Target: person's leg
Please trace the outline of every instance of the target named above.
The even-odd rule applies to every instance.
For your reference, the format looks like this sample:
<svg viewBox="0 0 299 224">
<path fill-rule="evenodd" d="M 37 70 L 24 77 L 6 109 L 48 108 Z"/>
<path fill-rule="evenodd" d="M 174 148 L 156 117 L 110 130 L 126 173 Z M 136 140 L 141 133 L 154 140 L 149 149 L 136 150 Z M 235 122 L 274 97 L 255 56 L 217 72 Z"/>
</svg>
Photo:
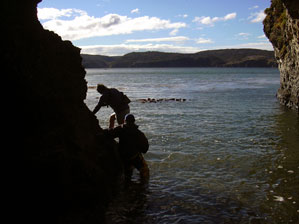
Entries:
<svg viewBox="0 0 299 224">
<path fill-rule="evenodd" d="M 132 160 L 132 163 L 137 170 L 139 171 L 141 179 L 143 180 L 147 180 L 149 179 L 149 175 L 150 175 L 148 166 L 142 154 L 140 153 L 137 157 Z"/>
<path fill-rule="evenodd" d="M 124 173 L 125 181 L 130 181 L 133 173 L 134 168 L 131 163 L 127 161 L 127 162 L 124 163 Z"/>
<path fill-rule="evenodd" d="M 110 115 L 109 124 L 109 129 L 113 129 L 115 124 L 116 116 L 116 114 L 114 113 Z"/>
<path fill-rule="evenodd" d="M 142 162 L 142 166 L 139 171 L 140 173 L 140 177 L 143 179 L 147 179 L 145 180 L 149 179 L 150 174 L 149 172 L 149 168 L 143 156 L 141 155 Z"/>
<path fill-rule="evenodd" d="M 124 124 L 124 120 L 126 115 L 130 113 L 130 109 L 127 109 L 118 113 L 116 113 L 116 118 L 119 125 Z"/>
</svg>

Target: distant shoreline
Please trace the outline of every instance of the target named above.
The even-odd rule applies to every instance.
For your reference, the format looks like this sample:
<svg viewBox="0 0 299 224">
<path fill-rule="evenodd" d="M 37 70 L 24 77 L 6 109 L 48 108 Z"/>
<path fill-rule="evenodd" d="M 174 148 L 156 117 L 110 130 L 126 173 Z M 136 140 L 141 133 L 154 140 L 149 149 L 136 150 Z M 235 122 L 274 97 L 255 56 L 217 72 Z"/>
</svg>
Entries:
<svg viewBox="0 0 299 224">
<path fill-rule="evenodd" d="M 193 69 L 191 68 L 198 69 L 196 68 L 201 69 L 207 68 L 208 70 L 209 68 L 214 69 L 223 69 L 227 68 L 238 69 L 245 69 L 243 68 L 250 69 L 278 69 L 278 67 L 116 67 L 100 68 L 92 67 L 90 68 L 86 68 L 84 69 L 92 70 L 101 69 L 105 70 L 114 69 L 189 69 L 187 68 Z"/>
<path fill-rule="evenodd" d="M 146 52 L 134 52 L 121 56 L 111 56 L 95 55 L 81 54 L 82 60 L 82 65 L 86 68 L 170 68 L 205 67 L 259 67 L 257 68 L 266 67 L 277 67 L 277 63 L 274 55 L 274 51 L 261 50 L 257 49 L 223 49 L 221 50 L 213 50 L 203 51 L 192 54 L 172 53 L 158 52 L 154 51 Z"/>
</svg>

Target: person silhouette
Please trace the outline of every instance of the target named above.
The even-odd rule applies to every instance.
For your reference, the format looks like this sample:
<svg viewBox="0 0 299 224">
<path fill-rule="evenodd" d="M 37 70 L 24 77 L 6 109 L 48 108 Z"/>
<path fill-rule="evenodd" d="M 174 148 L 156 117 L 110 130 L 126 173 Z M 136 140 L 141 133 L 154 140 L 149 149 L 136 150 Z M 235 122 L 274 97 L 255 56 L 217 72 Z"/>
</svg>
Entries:
<svg viewBox="0 0 299 224">
<path fill-rule="evenodd" d="M 119 138 L 119 147 L 118 147 L 121 158 L 123 162 L 124 168 L 125 180 L 131 180 L 134 168 L 138 170 L 140 174 L 141 180 L 148 180 L 149 176 L 149 169 L 147 164 L 142 154 L 144 154 L 148 151 L 149 147 L 148 140 L 143 132 L 139 130 L 137 125 L 135 123 L 135 118 L 133 114 L 127 114 L 125 117 L 125 124 L 117 127 L 108 131 L 109 135 L 114 138 Z"/>
<path fill-rule="evenodd" d="M 98 84 L 97 87 L 97 91 L 102 95 L 100 98 L 98 103 L 92 112 L 95 114 L 99 111 L 102 106 L 110 106 L 113 110 L 115 112 L 110 115 L 109 124 L 109 129 L 113 129 L 114 128 L 115 118 L 120 126 L 122 124 L 124 123 L 124 118 L 126 114 L 130 113 L 130 109 L 129 104 L 131 102 L 129 98 L 122 92 L 114 88 L 109 88 L 102 84 Z"/>
</svg>

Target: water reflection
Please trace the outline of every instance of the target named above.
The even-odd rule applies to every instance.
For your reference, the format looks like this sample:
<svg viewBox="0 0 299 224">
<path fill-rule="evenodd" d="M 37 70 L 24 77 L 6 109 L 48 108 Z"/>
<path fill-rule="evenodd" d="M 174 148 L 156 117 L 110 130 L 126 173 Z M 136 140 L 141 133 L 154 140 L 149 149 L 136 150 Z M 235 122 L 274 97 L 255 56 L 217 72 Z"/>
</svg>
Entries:
<svg viewBox="0 0 299 224">
<path fill-rule="evenodd" d="M 106 213 L 106 224 L 132 224 L 137 223 L 141 224 L 146 223 L 153 223 L 148 218 L 146 214 L 147 207 L 147 203 L 149 192 L 148 183 L 141 180 L 133 177 L 132 181 L 124 182 L 115 196 L 115 199 L 110 203 L 108 211 Z"/>
<path fill-rule="evenodd" d="M 263 152 L 255 162 L 247 171 L 243 181 L 235 177 L 232 177 L 233 184 L 219 182 L 223 177 L 219 176 L 220 164 L 217 169 L 218 175 L 213 178 L 199 175 L 195 176 L 192 169 L 189 176 L 185 167 L 184 174 L 180 174 L 178 170 L 174 170 L 171 178 L 167 178 L 168 172 L 163 173 L 163 166 L 168 164 L 164 161 L 159 163 L 155 161 L 151 164 L 153 176 L 148 185 L 141 183 L 136 174 L 132 182 L 122 187 L 115 200 L 110 205 L 107 215 L 107 224 L 121 224 L 128 223 L 132 224 L 163 223 L 236 223 L 261 223 L 267 223 L 299 223 L 299 149 L 299 118 L 296 112 L 281 108 L 278 113 L 273 114 L 273 123 L 266 132 L 268 141 L 262 139 Z M 194 157 L 186 154 L 185 156 Z M 227 163 L 228 160 L 222 162 Z"/>
<path fill-rule="evenodd" d="M 130 74 L 137 71 L 125 70 L 123 74 L 113 74 L 88 77 L 95 83 L 102 82 L 110 86 L 125 86 L 127 94 L 134 99 L 149 97 L 161 98 L 165 97 L 188 98 L 185 103 L 172 103 L 168 102 L 152 104 L 134 101 L 129 105 L 138 119 L 141 129 L 145 131 L 150 141 L 151 149 L 145 156 L 151 171 L 151 178 L 148 186 L 142 185 L 136 174 L 132 184 L 123 187 L 110 205 L 107 215 L 107 223 L 153 224 L 164 223 L 212 224 L 225 223 L 266 223 L 298 223 L 298 164 L 299 133 L 298 114 L 280 107 L 275 95 L 279 84 L 279 73 L 275 70 L 245 69 L 239 70 L 213 69 L 185 74 L 180 70 L 172 69 L 160 74 L 144 73 Z M 99 117 L 101 126 L 106 127 L 110 111 L 103 108 Z M 87 102 L 92 109 L 96 100 L 95 89 L 90 89 Z M 163 84 L 173 84 L 178 88 L 168 88 Z"/>
<path fill-rule="evenodd" d="M 265 172 L 268 173 L 268 181 L 269 188 L 267 192 L 267 197 L 262 207 L 268 218 L 269 223 L 299 223 L 299 149 L 299 115 L 294 111 L 289 110 L 285 108 L 281 108 L 281 113 L 280 113 L 274 117 L 276 123 L 275 130 L 275 134 L 280 137 L 278 144 L 275 145 L 275 150 L 277 150 L 277 155 L 268 168 L 265 168 Z"/>
</svg>

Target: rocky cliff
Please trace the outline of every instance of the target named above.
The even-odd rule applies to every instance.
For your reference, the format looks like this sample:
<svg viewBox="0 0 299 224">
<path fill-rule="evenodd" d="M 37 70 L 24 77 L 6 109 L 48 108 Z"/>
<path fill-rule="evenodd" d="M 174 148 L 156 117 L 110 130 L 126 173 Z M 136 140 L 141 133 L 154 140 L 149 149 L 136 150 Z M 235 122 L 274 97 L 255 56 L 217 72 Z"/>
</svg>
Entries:
<svg viewBox="0 0 299 224">
<path fill-rule="evenodd" d="M 13 215 L 9 217 L 11 222 L 18 217 L 22 222 L 39 223 L 101 223 L 103 219 L 103 213 L 121 169 L 118 165 L 118 156 L 115 150 L 114 142 L 105 138 L 96 118 L 83 102 L 86 96 L 87 86 L 85 79 L 85 71 L 81 64 L 80 50 L 67 41 L 62 41 L 60 37 L 54 33 L 43 29 L 37 18 L 37 5 L 40 0 L 9 0 L 2 3 L 1 18 L 3 59 L 1 72 L 5 89 L 4 97 L 5 104 L 3 117 L 5 121 L 3 151 L 8 152 L 7 156 L 2 156 L 6 161 L 5 171 L 9 171 L 8 179 L 3 182 L 12 193 L 9 196 L 6 206 L 13 210 Z"/>
<path fill-rule="evenodd" d="M 281 84 L 277 94 L 278 98 L 282 104 L 299 111 L 299 40 L 299 7 L 298 0 L 271 0 L 271 7 L 265 10 L 267 15 L 264 21 L 264 32 L 272 43 L 275 51 L 275 55 L 277 60 L 281 75 L 280 80 L 281 80 Z"/>
</svg>

